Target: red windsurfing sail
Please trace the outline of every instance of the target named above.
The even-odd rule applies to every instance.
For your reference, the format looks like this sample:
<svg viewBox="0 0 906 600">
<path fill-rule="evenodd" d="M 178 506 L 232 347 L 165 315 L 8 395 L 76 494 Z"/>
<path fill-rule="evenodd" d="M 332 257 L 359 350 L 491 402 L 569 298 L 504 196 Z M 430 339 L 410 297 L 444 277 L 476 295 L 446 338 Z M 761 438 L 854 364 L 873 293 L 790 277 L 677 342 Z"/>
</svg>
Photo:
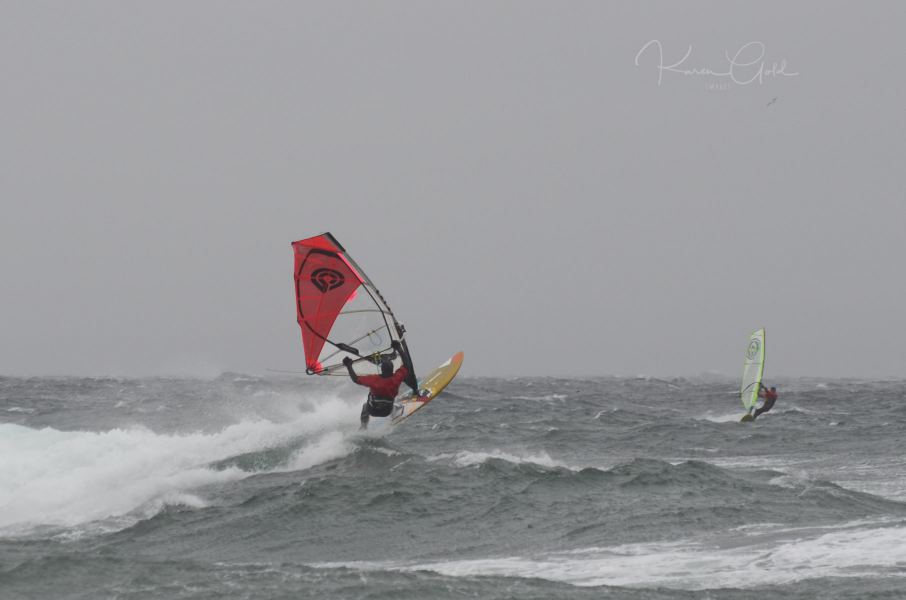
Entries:
<svg viewBox="0 0 906 600">
<path fill-rule="evenodd" d="M 301 329 L 308 374 L 335 374 L 344 369 L 342 359 L 349 355 L 356 361 L 364 360 L 379 363 L 382 355 L 397 359 L 392 347 L 393 340 L 402 340 L 404 330 L 398 322 L 379 291 L 329 232 L 324 234 L 292 243 L 295 258 L 294 275 L 297 306 L 297 319 Z"/>
</svg>

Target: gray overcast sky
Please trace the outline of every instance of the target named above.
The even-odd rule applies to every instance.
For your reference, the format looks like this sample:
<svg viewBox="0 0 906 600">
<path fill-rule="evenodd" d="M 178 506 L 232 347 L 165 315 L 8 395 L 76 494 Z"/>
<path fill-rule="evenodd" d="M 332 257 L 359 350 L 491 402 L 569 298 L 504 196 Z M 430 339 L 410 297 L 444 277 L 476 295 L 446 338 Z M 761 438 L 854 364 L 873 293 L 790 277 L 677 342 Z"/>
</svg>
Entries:
<svg viewBox="0 0 906 600">
<path fill-rule="evenodd" d="M 417 365 L 425 369 L 465 349 L 465 375 L 738 373 L 749 331 L 767 327 L 768 375 L 904 376 L 906 94 L 901 29 L 906 13 L 904 2 L 446 2 L 3 2 L 0 6 L 0 374 L 193 374 L 303 367 L 292 293 L 292 240 L 331 230 L 375 280 L 407 327 Z M 765 70 L 785 58 L 788 74 L 745 85 L 714 76 L 665 72 L 659 87 L 655 48 L 635 56 L 649 40 L 661 41 L 666 65 L 694 49 L 682 67 L 727 71 L 727 58 L 749 42 L 763 42 Z"/>
</svg>

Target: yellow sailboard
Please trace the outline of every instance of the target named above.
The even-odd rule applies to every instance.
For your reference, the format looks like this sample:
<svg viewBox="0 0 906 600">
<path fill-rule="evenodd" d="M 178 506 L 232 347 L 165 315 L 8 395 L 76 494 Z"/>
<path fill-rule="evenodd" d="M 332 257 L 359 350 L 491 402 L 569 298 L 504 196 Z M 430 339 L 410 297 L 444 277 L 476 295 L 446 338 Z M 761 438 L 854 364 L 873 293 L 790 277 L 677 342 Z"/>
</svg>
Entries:
<svg viewBox="0 0 906 600">
<path fill-rule="evenodd" d="M 419 383 L 419 395 L 415 396 L 410 390 L 396 399 L 393 411 L 389 418 L 390 424 L 394 426 L 398 425 L 420 410 L 440 394 L 456 376 L 462 364 L 464 357 L 464 353 L 460 351 L 432 371 L 423 379 Z M 380 420 L 378 417 L 372 420 Z"/>
</svg>

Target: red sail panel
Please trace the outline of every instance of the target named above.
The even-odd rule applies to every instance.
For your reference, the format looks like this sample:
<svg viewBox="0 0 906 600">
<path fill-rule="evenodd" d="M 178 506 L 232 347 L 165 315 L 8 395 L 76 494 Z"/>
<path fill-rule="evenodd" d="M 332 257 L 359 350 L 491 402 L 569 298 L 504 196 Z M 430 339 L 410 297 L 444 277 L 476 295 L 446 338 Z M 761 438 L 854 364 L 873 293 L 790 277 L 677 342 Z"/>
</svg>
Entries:
<svg viewBox="0 0 906 600">
<path fill-rule="evenodd" d="M 364 281 L 342 254 L 343 248 L 328 232 L 321 235 L 292 243 L 295 259 L 294 275 L 297 301 L 297 319 L 301 329 L 307 370 L 319 373 L 322 369 L 318 359 L 334 325 L 343 308 Z"/>
</svg>

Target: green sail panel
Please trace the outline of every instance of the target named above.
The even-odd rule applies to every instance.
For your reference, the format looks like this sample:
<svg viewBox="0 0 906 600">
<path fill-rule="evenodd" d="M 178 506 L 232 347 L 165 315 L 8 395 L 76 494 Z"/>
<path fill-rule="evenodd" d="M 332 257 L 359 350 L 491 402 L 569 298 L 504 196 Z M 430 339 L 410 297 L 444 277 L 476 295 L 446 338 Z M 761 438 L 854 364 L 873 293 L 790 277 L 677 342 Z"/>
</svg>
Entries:
<svg viewBox="0 0 906 600">
<path fill-rule="evenodd" d="M 765 330 L 763 328 L 751 333 L 745 354 L 745 360 L 740 391 L 740 397 L 743 405 L 747 411 L 752 412 L 757 402 L 764 370 L 765 352 Z"/>
</svg>

